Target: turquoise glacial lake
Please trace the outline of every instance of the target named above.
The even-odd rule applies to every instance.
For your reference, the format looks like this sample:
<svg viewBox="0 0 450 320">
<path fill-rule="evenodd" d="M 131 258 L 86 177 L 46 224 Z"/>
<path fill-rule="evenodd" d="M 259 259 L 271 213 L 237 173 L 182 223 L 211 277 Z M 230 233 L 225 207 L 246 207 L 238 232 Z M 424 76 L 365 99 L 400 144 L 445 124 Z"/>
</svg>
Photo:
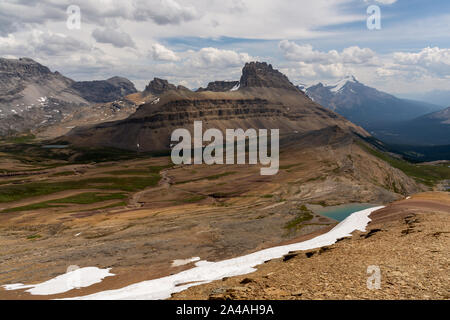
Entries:
<svg viewBox="0 0 450 320">
<path fill-rule="evenodd" d="M 342 221 L 350 215 L 355 212 L 374 207 L 379 206 L 375 204 L 357 203 L 351 203 L 353 204 L 348 204 L 336 206 L 317 208 L 316 207 L 312 208 L 315 213 L 331 218 L 338 221 Z"/>
</svg>

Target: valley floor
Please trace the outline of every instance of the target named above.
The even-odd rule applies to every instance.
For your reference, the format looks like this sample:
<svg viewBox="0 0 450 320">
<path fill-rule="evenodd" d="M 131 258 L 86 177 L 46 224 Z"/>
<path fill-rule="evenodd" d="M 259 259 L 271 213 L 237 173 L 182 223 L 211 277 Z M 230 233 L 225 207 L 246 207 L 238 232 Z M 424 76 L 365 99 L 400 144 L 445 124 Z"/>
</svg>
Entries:
<svg viewBox="0 0 450 320">
<path fill-rule="evenodd" d="M 280 155 L 280 172 L 274 176 L 261 176 L 258 166 L 241 165 L 229 166 L 174 166 L 168 157 L 148 157 L 144 155 L 108 150 L 85 150 L 71 149 L 53 150 L 53 160 L 45 160 L 49 152 L 37 146 L 6 146 L 1 154 L 0 209 L 0 285 L 40 283 L 64 274 L 69 266 L 109 268 L 115 275 L 89 287 L 49 296 L 34 296 L 22 290 L 6 291 L 0 287 L 0 299 L 47 299 L 83 296 L 106 290 L 119 289 L 129 285 L 174 274 L 193 267 L 194 263 L 172 266 L 172 261 L 198 257 L 203 260 L 216 262 L 244 255 L 276 246 L 304 241 L 326 232 L 336 225 L 336 221 L 311 211 L 312 206 L 327 206 L 355 203 L 387 204 L 426 189 L 405 174 L 365 151 L 352 137 L 331 128 L 308 136 L 289 137 L 289 143 Z M 429 166 L 438 172 L 449 168 Z M 113 156 L 119 160 L 100 161 Z M 448 202 L 445 197 L 436 204 Z M 414 173 L 421 168 L 413 165 Z"/>
</svg>

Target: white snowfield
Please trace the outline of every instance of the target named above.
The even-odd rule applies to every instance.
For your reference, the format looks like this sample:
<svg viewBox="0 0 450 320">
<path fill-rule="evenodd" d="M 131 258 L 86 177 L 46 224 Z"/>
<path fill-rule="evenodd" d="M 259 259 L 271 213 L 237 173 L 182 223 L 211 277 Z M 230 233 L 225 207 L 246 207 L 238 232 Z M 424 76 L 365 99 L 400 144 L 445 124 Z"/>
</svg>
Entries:
<svg viewBox="0 0 450 320">
<path fill-rule="evenodd" d="M 269 260 L 280 258 L 292 251 L 306 250 L 313 249 L 334 244 L 340 238 L 351 236 L 351 233 L 356 230 L 364 231 L 367 225 L 371 220 L 368 215 L 384 206 L 380 206 L 363 210 L 352 214 L 327 233 L 306 241 L 289 245 L 275 247 L 263 250 L 247 255 L 227 260 L 216 262 L 199 261 L 194 268 L 169 276 L 153 280 L 145 281 L 130 285 L 121 289 L 105 291 L 100 292 L 90 295 L 78 297 L 72 299 L 87 300 L 131 300 L 135 299 L 144 300 L 144 299 L 151 300 L 165 299 L 169 298 L 171 294 L 183 291 L 190 287 L 222 279 L 228 277 L 247 274 L 256 271 L 255 267 Z"/>
<path fill-rule="evenodd" d="M 16 284 L 6 285 L 2 286 L 7 290 L 30 289 L 25 291 L 35 295 L 52 295 L 66 292 L 76 288 L 88 287 L 94 284 L 102 281 L 106 277 L 115 275 L 109 272 L 110 269 L 100 269 L 96 267 L 88 267 L 84 268 L 81 268 L 61 275 L 42 283 L 34 285 L 25 285 L 20 283 Z"/>
</svg>

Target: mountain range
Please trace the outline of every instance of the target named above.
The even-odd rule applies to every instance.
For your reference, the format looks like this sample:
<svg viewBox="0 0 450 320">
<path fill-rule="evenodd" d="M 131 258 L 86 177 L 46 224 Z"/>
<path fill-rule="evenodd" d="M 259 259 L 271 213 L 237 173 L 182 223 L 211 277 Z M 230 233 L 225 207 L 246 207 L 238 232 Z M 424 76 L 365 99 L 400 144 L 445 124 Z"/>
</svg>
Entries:
<svg viewBox="0 0 450 320">
<path fill-rule="evenodd" d="M 98 124 L 91 126 L 74 128 L 64 139 L 71 143 L 83 146 L 107 146 L 139 151 L 160 151 L 169 149 L 171 132 L 177 128 L 187 128 L 192 130 L 194 121 L 202 120 L 205 128 L 217 128 L 223 130 L 227 128 L 241 128 L 245 130 L 251 128 L 279 128 L 281 137 L 295 136 L 331 127 L 336 127 L 349 134 L 356 132 L 364 136 L 369 135 L 366 131 L 333 112 L 321 106 L 310 99 L 290 82 L 288 78 L 270 65 L 265 63 L 254 62 L 244 65 L 238 89 L 236 83 L 221 87 L 227 91 L 218 92 L 218 86 L 210 84 L 209 87 L 214 87 L 215 91 L 201 91 L 193 92 L 183 87 L 176 87 L 155 79 L 151 84 L 152 90 L 147 87 L 146 91 L 160 94 L 158 100 L 140 106 L 134 114 L 123 120 Z M 155 92 L 153 87 L 158 84 L 157 88 L 166 88 Z"/>
<path fill-rule="evenodd" d="M 170 109 L 157 111 L 161 103 L 183 100 L 188 109 L 191 100 L 209 101 L 221 97 L 225 100 L 232 96 L 233 101 L 221 102 L 226 109 L 235 109 L 236 97 L 242 98 L 242 106 L 250 116 L 264 119 L 265 124 L 278 122 L 280 127 L 289 127 L 295 131 L 301 132 L 292 122 L 298 109 L 294 108 L 264 111 L 256 108 L 249 108 L 247 104 L 253 99 L 262 99 L 272 108 L 292 96 L 303 101 L 307 107 L 313 100 L 315 106 L 321 105 L 342 116 L 365 129 L 377 138 L 391 144 L 432 145 L 450 144 L 448 131 L 450 126 L 447 121 L 448 112 L 442 111 L 442 107 L 424 102 L 398 98 L 365 85 L 357 80 L 354 76 L 349 76 L 332 85 L 317 84 L 312 86 L 300 85 L 294 86 L 287 77 L 266 64 L 256 63 L 245 65 L 240 81 L 214 81 L 194 92 L 185 87 L 172 84 L 163 79 L 155 78 L 149 83 L 143 92 L 138 92 L 130 80 L 120 77 L 114 77 L 106 80 L 88 81 L 75 81 L 49 69 L 30 58 L 12 59 L 0 58 L 0 135 L 5 135 L 26 132 L 36 133 L 45 138 L 51 138 L 63 135 L 75 127 L 94 125 L 89 131 L 103 131 L 94 127 L 124 126 L 122 123 L 109 123 L 117 120 L 135 124 L 142 118 L 154 117 L 155 112 L 166 113 Z M 139 128 L 138 136 L 122 141 L 121 148 L 126 143 L 130 149 L 139 144 L 144 149 L 146 144 L 137 142 L 142 139 L 143 131 Z M 177 117 L 185 117 L 190 120 L 200 118 L 190 114 Z M 165 121 L 164 125 L 153 123 L 152 126 L 168 128 Z M 242 127 L 250 127 L 251 119 L 239 122 L 248 122 Z M 152 146 L 162 148 L 161 144 L 152 141 Z M 164 100 L 156 104 L 156 99 L 164 95 Z M 202 111 L 198 111 L 206 119 L 210 116 Z M 227 110 L 215 110 L 218 116 Z M 178 120 L 179 124 L 187 125 L 186 120 Z M 171 119 L 170 125 L 174 125 L 178 122 Z M 107 145 L 117 145 L 110 140 Z M 234 116 L 228 115 L 230 121 Z M 77 134 L 71 133 L 73 139 Z M 242 117 L 236 113 L 234 117 Z"/>
<path fill-rule="evenodd" d="M 443 107 L 424 102 L 411 100 L 401 99 L 389 94 L 367 86 L 360 82 L 353 76 L 349 76 L 332 85 L 326 85 L 319 83 L 304 89 L 307 95 L 320 104 L 342 115 L 351 121 L 371 131 L 381 124 L 410 120 L 428 113 L 440 110 Z"/>
<path fill-rule="evenodd" d="M 100 81 L 87 81 L 77 82 L 62 75 L 58 72 L 51 72 L 49 68 L 29 58 L 11 59 L 0 58 L 0 135 L 14 134 L 35 129 L 39 127 L 60 122 L 73 112 L 83 107 L 96 103 L 111 102 L 121 97 L 138 92 L 128 79 L 116 77 Z"/>
<path fill-rule="evenodd" d="M 449 145 L 450 141 L 448 117 L 448 111 L 443 110 L 441 106 L 425 102 L 398 98 L 392 95 L 367 86 L 360 82 L 353 76 L 349 76 L 332 85 L 325 85 L 321 83 L 308 87 L 303 84 L 296 86 L 304 92 L 313 100 L 345 117 L 356 124 L 361 126 L 377 138 L 387 143 L 396 145 L 423 146 Z M 443 156 L 440 149 L 435 152 L 431 150 L 429 155 L 433 160 L 435 156 Z"/>
<path fill-rule="evenodd" d="M 80 126 L 50 142 L 67 144 L 78 150 L 120 149 L 147 155 L 164 155 L 170 153 L 172 131 L 183 127 L 193 133 L 193 121 L 202 121 L 204 130 L 215 128 L 223 132 L 227 129 L 280 129 L 280 148 L 281 174 L 267 178 L 251 173 L 247 167 L 231 166 L 233 170 L 245 170 L 247 177 L 239 180 L 239 189 L 251 190 L 258 181 L 267 181 L 285 189 L 284 179 L 295 179 L 298 169 L 303 173 L 297 177 L 303 179 L 305 172 L 320 172 L 324 179 L 308 178 L 301 191 L 285 190 L 294 198 L 299 196 L 317 199 L 346 199 L 350 201 L 383 201 L 397 199 L 403 194 L 415 192 L 423 187 L 402 172 L 372 154 L 367 143 L 372 137 L 367 131 L 334 112 L 316 103 L 290 82 L 288 78 L 269 64 L 262 62 L 251 62 L 244 65 L 239 83 L 230 83 L 226 81 L 212 82 L 208 86 L 211 90 L 201 89 L 195 92 L 181 86 L 176 86 L 158 78 L 152 80 L 141 95 L 154 97 L 149 101 L 139 106 L 136 111 L 125 119 Z M 237 192 L 236 186 L 225 185 L 214 189 L 208 189 L 208 195 L 214 198 L 221 198 Z M 184 177 L 190 176 L 189 166 L 185 167 Z M 202 194 L 200 183 L 194 189 Z M 223 166 L 206 166 L 211 170 Z"/>
</svg>

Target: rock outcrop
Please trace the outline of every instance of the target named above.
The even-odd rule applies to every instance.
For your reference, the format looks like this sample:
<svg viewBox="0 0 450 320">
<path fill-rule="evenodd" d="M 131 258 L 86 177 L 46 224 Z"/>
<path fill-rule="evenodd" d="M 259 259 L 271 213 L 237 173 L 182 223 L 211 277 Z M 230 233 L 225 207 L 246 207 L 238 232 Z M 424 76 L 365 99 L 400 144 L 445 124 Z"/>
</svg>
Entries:
<svg viewBox="0 0 450 320">
<path fill-rule="evenodd" d="M 240 81 L 215 81 L 209 83 L 206 88 L 200 88 L 196 91 L 199 92 L 208 91 L 217 92 L 223 92 L 230 91 L 236 89 L 238 89 L 240 85 Z"/>
<path fill-rule="evenodd" d="M 292 84 L 286 76 L 277 70 L 273 69 L 272 65 L 264 62 L 250 62 L 245 65 L 243 69 L 242 74 L 240 81 L 240 88 L 258 87 L 273 88 L 279 88 L 294 91 L 299 91 L 299 89 Z"/>
<path fill-rule="evenodd" d="M 143 94 L 147 94 L 160 95 L 170 90 L 176 90 L 177 88 L 176 86 L 170 83 L 166 80 L 158 78 L 154 78 L 146 87 Z"/>
<path fill-rule="evenodd" d="M 107 80 L 93 81 L 86 81 L 76 82 L 71 85 L 71 88 L 78 92 L 80 95 L 82 97 L 89 102 L 96 103 L 101 103 L 110 102 L 130 94 L 136 93 L 137 91 L 133 83 L 126 78 L 118 77 L 113 77 Z"/>
</svg>

